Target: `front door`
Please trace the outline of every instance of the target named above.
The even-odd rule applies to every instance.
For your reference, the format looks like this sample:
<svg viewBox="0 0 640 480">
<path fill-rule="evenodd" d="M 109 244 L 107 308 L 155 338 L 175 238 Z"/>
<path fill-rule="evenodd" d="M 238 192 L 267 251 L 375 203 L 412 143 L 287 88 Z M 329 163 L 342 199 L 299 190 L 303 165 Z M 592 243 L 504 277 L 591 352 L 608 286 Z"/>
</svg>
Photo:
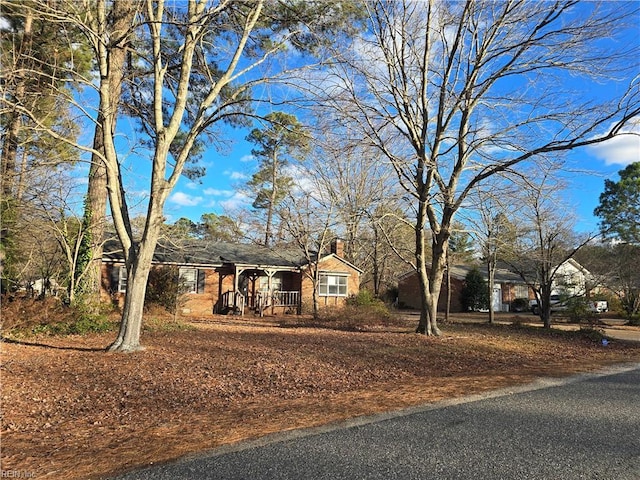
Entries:
<svg viewBox="0 0 640 480">
<path fill-rule="evenodd" d="M 502 308 L 502 298 L 501 285 L 499 284 L 494 284 L 492 299 L 493 311 L 496 312 L 500 312 Z"/>
</svg>

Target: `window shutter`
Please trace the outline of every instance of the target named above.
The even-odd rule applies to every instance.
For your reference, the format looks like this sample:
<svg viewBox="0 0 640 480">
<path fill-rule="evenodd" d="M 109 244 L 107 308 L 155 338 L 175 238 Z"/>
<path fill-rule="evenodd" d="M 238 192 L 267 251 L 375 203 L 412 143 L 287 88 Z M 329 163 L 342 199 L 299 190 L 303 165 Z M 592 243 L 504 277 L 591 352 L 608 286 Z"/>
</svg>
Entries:
<svg viewBox="0 0 640 480">
<path fill-rule="evenodd" d="M 117 264 L 110 264 L 109 267 L 110 279 L 109 292 L 113 294 L 118 292 L 119 280 L 119 276 L 121 265 Z"/>
<path fill-rule="evenodd" d="M 197 293 L 204 293 L 205 285 L 205 273 L 207 273 L 203 270 L 199 269 L 197 271 Z"/>
</svg>

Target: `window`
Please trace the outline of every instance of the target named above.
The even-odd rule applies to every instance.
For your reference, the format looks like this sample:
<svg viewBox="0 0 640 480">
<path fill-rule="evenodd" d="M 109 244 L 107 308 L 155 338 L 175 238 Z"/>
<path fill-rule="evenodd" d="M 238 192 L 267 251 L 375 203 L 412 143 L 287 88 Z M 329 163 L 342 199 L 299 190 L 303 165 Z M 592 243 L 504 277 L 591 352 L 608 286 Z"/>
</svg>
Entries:
<svg viewBox="0 0 640 480">
<path fill-rule="evenodd" d="M 198 269 L 194 268 L 179 267 L 179 275 L 183 285 L 185 293 L 197 293 L 198 279 Z"/>
<path fill-rule="evenodd" d="M 320 276 L 318 292 L 320 296 L 347 296 L 347 275 L 333 275 L 323 274 Z"/>
<path fill-rule="evenodd" d="M 281 291 L 283 282 L 282 276 L 280 274 L 276 274 L 272 276 L 271 283 L 271 291 Z M 259 277 L 259 291 L 263 292 L 267 292 L 269 283 L 268 282 L 268 277 Z"/>
<path fill-rule="evenodd" d="M 515 297 L 518 298 L 528 298 L 528 287 L 525 285 L 515 285 Z"/>
<path fill-rule="evenodd" d="M 119 267 L 118 280 L 118 292 L 126 292 L 127 284 L 127 273 L 126 266 L 123 265 Z"/>
</svg>

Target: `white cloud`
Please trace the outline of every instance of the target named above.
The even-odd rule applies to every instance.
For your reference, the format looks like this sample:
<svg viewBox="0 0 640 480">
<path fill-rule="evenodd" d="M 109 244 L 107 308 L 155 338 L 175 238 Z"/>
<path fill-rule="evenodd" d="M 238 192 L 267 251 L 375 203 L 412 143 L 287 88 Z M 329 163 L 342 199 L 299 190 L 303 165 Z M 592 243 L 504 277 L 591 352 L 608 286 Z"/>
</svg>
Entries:
<svg viewBox="0 0 640 480">
<path fill-rule="evenodd" d="M 596 157 L 604 161 L 606 165 L 620 165 L 625 166 L 640 161 L 640 119 L 628 129 L 612 139 L 599 144 L 588 147 L 589 152 Z"/>
<path fill-rule="evenodd" d="M 178 205 L 183 206 L 196 206 L 200 204 L 203 199 L 202 197 L 189 195 L 182 192 L 176 192 L 170 197 L 169 201 Z"/>
<path fill-rule="evenodd" d="M 210 196 L 216 196 L 229 197 L 233 196 L 235 192 L 233 190 L 229 190 L 210 188 L 208 188 L 203 190 L 203 194 Z"/>
<path fill-rule="evenodd" d="M 224 209 L 228 211 L 233 211 L 251 204 L 252 200 L 249 196 L 241 192 L 235 192 L 233 196 L 226 200 L 219 202 L 220 206 Z"/>
<path fill-rule="evenodd" d="M 245 155 L 240 158 L 240 162 L 246 163 L 247 162 L 255 161 L 255 157 L 253 155 L 249 154 L 247 155 Z"/>
<path fill-rule="evenodd" d="M 250 177 L 246 174 L 241 172 L 228 170 L 223 173 L 231 178 L 229 179 L 236 180 L 248 180 Z"/>
</svg>

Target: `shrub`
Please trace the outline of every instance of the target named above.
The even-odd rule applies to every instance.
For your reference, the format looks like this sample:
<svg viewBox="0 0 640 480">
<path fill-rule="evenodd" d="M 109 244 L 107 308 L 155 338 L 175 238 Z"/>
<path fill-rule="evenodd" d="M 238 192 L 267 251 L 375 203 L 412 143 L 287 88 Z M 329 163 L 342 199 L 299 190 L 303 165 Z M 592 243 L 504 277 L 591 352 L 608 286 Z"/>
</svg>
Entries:
<svg viewBox="0 0 640 480">
<path fill-rule="evenodd" d="M 63 330 L 62 334 L 77 334 L 82 335 L 88 333 L 100 333 L 108 331 L 112 329 L 114 325 L 109 319 L 108 315 L 111 309 L 108 305 L 101 304 L 97 306 L 93 303 L 87 303 L 85 304 L 78 304 L 72 308 L 75 312 L 75 321 L 69 323 L 65 331 Z"/>
<path fill-rule="evenodd" d="M 48 297 L 41 299 L 12 295 L 2 295 L 1 308 L 2 327 L 3 331 L 9 331 L 16 330 L 27 331 L 47 324 L 73 321 L 74 315 L 71 309 L 63 305 L 59 299 L 52 297 Z"/>
<path fill-rule="evenodd" d="M 465 283 L 461 291 L 460 296 L 461 302 L 464 309 L 467 310 L 475 311 L 487 309 L 489 305 L 489 297 L 487 288 L 487 284 L 479 270 L 475 267 L 465 276 Z"/>
<path fill-rule="evenodd" d="M 583 298 L 571 298 L 567 300 L 567 313 L 569 316 L 571 321 L 578 323 L 585 321 L 590 324 L 594 323 L 597 317 L 591 310 L 587 299 Z"/>
<path fill-rule="evenodd" d="M 638 311 L 638 306 L 640 303 L 640 293 L 637 289 L 633 291 L 627 291 L 625 295 L 621 300 L 621 305 L 626 317 L 629 319 L 629 323 L 633 324 L 637 324 L 637 319 L 640 314 Z"/>
<path fill-rule="evenodd" d="M 44 299 L 17 298 L 9 302 L 3 302 L 2 314 L 3 318 L 3 330 L 10 331 L 12 335 L 21 336 L 27 336 L 36 334 L 57 335 L 63 335 L 97 333 L 108 331 L 114 327 L 114 323 L 109 320 L 110 309 L 107 305 L 97 309 L 95 303 L 76 301 L 73 306 L 65 306 L 57 299 L 49 297 Z"/>
<path fill-rule="evenodd" d="M 316 318 L 307 320 L 302 323 L 306 326 L 313 326 L 318 327 L 352 331 L 362 331 L 373 327 L 388 326 L 394 323 L 394 319 L 390 314 L 386 304 L 381 300 L 373 296 L 372 293 L 366 290 L 362 290 L 358 294 L 347 299 L 345 306 L 341 308 L 324 308 L 320 309 Z"/>
<path fill-rule="evenodd" d="M 356 296 L 352 296 L 347 299 L 347 304 L 357 306 L 371 306 L 384 305 L 384 302 L 373 295 L 373 293 L 368 290 L 364 289 L 365 290 L 360 290 Z"/>
<path fill-rule="evenodd" d="M 185 285 L 179 275 L 179 268 L 175 266 L 159 266 L 151 269 L 149 274 L 147 288 L 145 296 L 145 306 L 156 305 L 161 307 L 173 315 L 177 313 L 178 308 L 184 304 L 186 289 Z"/>
<path fill-rule="evenodd" d="M 528 311 L 529 307 L 529 303 L 528 299 L 524 298 L 517 298 L 511 302 L 511 304 L 510 308 L 512 312 L 523 312 Z"/>
</svg>

